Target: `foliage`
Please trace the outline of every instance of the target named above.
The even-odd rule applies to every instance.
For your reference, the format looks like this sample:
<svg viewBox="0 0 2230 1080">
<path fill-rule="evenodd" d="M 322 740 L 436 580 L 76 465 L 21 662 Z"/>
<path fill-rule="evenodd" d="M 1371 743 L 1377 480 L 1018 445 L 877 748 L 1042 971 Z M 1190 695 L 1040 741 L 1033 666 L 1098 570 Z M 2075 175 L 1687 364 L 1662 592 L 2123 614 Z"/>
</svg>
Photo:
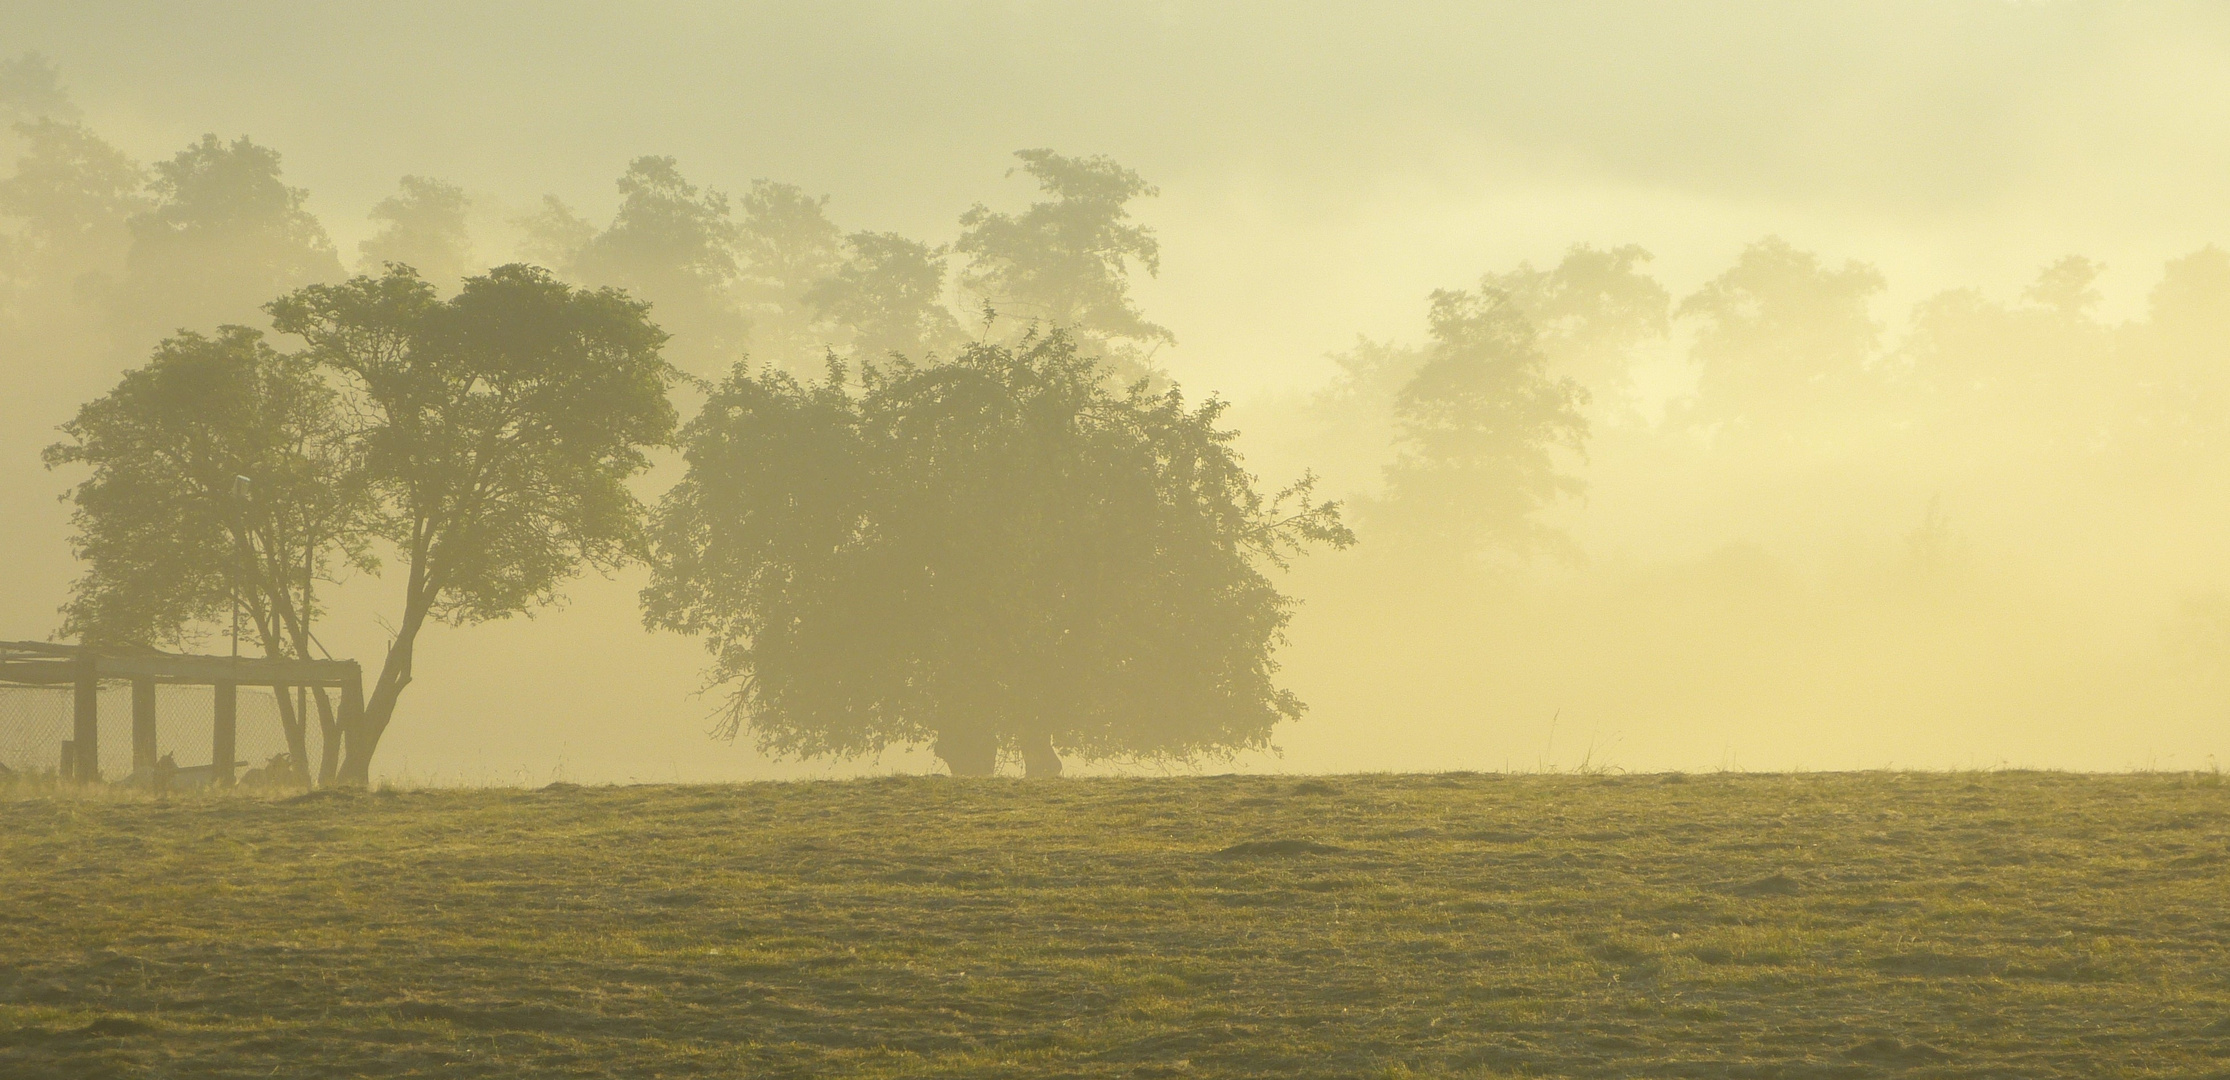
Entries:
<svg viewBox="0 0 2230 1080">
<path fill-rule="evenodd" d="M 759 359 L 787 367 L 819 361 L 828 343 L 828 336 L 807 297 L 812 289 L 835 273 L 843 260 L 841 231 L 826 215 L 827 196 L 810 196 L 795 185 L 759 180 L 742 200 L 743 217 L 736 231 L 740 293 L 752 323 L 753 352 Z"/>
<path fill-rule="evenodd" d="M 135 162 L 81 125 L 43 118 L 14 128 L 27 144 L 15 174 L 0 182 L 0 217 L 18 221 L 0 277 L 30 291 L 44 285 L 52 301 L 54 293 L 66 296 L 85 274 L 118 269 L 131 240 L 125 222 L 145 204 L 140 195 L 146 176 Z"/>
<path fill-rule="evenodd" d="M 26 52 L 0 62 L 0 123 L 16 123 L 49 119 L 65 123 L 76 121 L 81 114 L 60 83 L 59 70 L 50 59 L 37 52 Z"/>
<path fill-rule="evenodd" d="M 895 354 L 919 356 L 952 348 L 962 340 L 962 330 L 943 302 L 947 252 L 888 232 L 855 232 L 844 239 L 848 255 L 834 274 L 804 294 L 803 300 L 827 321 L 850 330 L 853 355 L 870 360 Z"/>
<path fill-rule="evenodd" d="M 372 564 L 356 526 L 365 508 L 336 395 L 306 359 L 278 354 L 251 328 L 227 325 L 212 338 L 188 331 L 162 342 L 147 365 L 128 373 L 110 393 L 88 404 L 62 430 L 68 438 L 45 451 L 48 466 L 84 465 L 91 473 L 72 490 L 75 552 L 87 568 L 64 609 L 63 634 L 97 644 L 156 644 L 190 638 L 229 616 L 236 596 L 246 607 L 268 655 L 292 655 L 289 627 L 315 614 L 307 592 L 311 578 L 329 577 L 335 560 L 366 569 Z"/>
<path fill-rule="evenodd" d="M 1693 413 L 1704 422 L 1737 423 L 1795 438 L 1803 435 L 1807 426 L 1829 410 L 1846 409 L 1869 393 L 1865 367 L 1879 344 L 1879 328 L 1870 311 L 1870 302 L 1884 288 L 1884 277 L 1873 267 L 1852 261 L 1830 269 L 1814 254 L 1798 250 L 1779 237 L 1768 237 L 1745 248 L 1736 264 L 1680 303 L 1678 314 L 1702 320 L 1692 355 L 1701 369 Z"/>
<path fill-rule="evenodd" d="M 1558 452 L 1580 453 L 1585 445 L 1587 392 L 1570 378 L 1551 378 L 1535 329 L 1510 296 L 1488 283 L 1473 291 L 1438 291 L 1432 294 L 1429 321 L 1431 340 L 1424 361 L 1400 392 L 1394 408 L 1397 458 L 1387 469 L 1385 496 L 1373 505 L 1372 523 L 1384 525 L 1402 548 L 1437 561 L 1471 559 L 1494 551 L 1528 555 L 1559 543 L 1561 536 L 1536 520 L 1537 513 L 1560 498 L 1581 491 L 1581 481 L 1559 469 Z"/>
<path fill-rule="evenodd" d="M 386 262 L 414 266 L 427 280 L 448 285 L 461 280 L 471 268 L 471 242 L 465 219 L 471 202 L 459 186 L 423 177 L 405 175 L 399 183 L 400 191 L 375 205 L 369 216 L 381 225 L 378 234 L 359 243 L 359 251 L 367 272 L 377 272 Z"/>
<path fill-rule="evenodd" d="M 1551 371 L 1581 384 L 1595 400 L 1624 404 L 1632 398 L 1631 371 L 1638 348 L 1666 337 L 1670 331 L 1670 294 L 1641 268 L 1652 256 L 1636 244 L 1601 250 L 1581 243 L 1572 247 L 1555 267 L 1542 271 L 1522 262 L 1515 271 L 1485 276 L 1481 286 L 1501 291 L 1536 330 Z"/>
<path fill-rule="evenodd" d="M 337 567 L 374 568 L 363 526 L 370 508 L 356 449 L 333 390 L 306 359 L 278 354 L 253 329 L 227 325 L 212 338 L 186 331 L 160 344 L 149 361 L 62 427 L 68 438 L 45 451 L 48 466 L 84 465 L 91 473 L 73 489 L 73 550 L 86 569 L 63 608 L 62 634 L 95 644 L 147 645 L 193 639 L 242 614 L 246 625 L 231 627 L 268 656 L 309 657 L 316 618 L 315 581 L 332 579 Z M 306 719 L 280 694 L 280 712 L 297 778 L 307 781 Z M 323 779 L 336 767 L 334 713 L 321 692 L 319 703 L 328 752 Z"/>
<path fill-rule="evenodd" d="M 1350 543 L 1335 505 L 1313 502 L 1308 480 L 1271 499 L 1256 492 L 1219 420 L 1220 402 L 1188 408 L 1177 391 L 1109 393 L 1100 368 L 1058 332 L 1017 346 L 971 345 L 949 363 L 866 365 L 855 397 L 834 368 L 828 381 L 807 385 L 778 372 L 732 374 L 683 433 L 689 472 L 659 506 L 653 582 L 643 595 L 650 624 L 708 637 L 716 680 L 735 683 L 731 731 L 747 725 L 769 753 L 851 756 L 930 739 L 955 772 L 988 772 L 1001 747 L 1023 753 L 1035 772 L 1058 766 L 1054 745 L 1088 756 L 1188 760 L 1263 744 L 1276 721 L 1300 715 L 1300 700 L 1272 685 L 1273 648 L 1292 610 L 1257 566 L 1282 563 L 1308 543 Z"/>
<path fill-rule="evenodd" d="M 226 144 L 212 134 L 154 167 L 154 206 L 130 219 L 132 239 L 125 276 L 109 300 L 127 341 L 157 339 L 177 328 L 245 317 L 273 295 L 314 282 L 337 280 L 343 273 L 329 237 L 304 205 L 308 192 L 283 183 L 279 154 L 242 137 Z"/>
<path fill-rule="evenodd" d="M 345 775 L 360 782 L 402 690 L 411 681 L 415 640 L 429 616 L 460 624 L 507 617 L 556 600 L 556 586 L 583 567 L 613 568 L 640 553 L 641 508 L 626 482 L 648 465 L 646 449 L 670 438 L 676 418 L 665 393 L 673 372 L 658 354 L 666 335 L 647 318 L 648 306 L 614 290 L 575 290 L 540 269 L 510 264 L 472 278 L 447 302 L 407 266 L 337 285 L 308 287 L 269 305 L 278 329 L 307 339 L 309 356 L 344 376 L 364 424 L 361 434 L 369 478 L 383 500 L 376 530 L 399 549 L 408 574 L 396 636 L 366 706 L 363 739 L 351 741 Z"/>
<path fill-rule="evenodd" d="M 700 370 L 714 370 L 730 361 L 743 345 L 749 323 L 732 293 L 741 269 L 736 256 L 738 233 L 726 195 L 687 183 L 674 158 L 647 156 L 635 159 L 617 182 L 622 201 L 610 226 L 589 238 L 567 262 L 552 266 L 589 285 L 617 287 L 657 307 L 660 323 L 673 337 L 673 353 L 680 362 Z M 555 216 L 547 223 L 553 233 L 565 227 Z"/>
<path fill-rule="evenodd" d="M 1044 320 L 1091 343 L 1149 347 L 1175 342 L 1170 330 L 1147 320 L 1129 297 L 1129 275 L 1133 264 L 1156 276 L 1159 270 L 1159 244 L 1150 227 L 1131 223 L 1128 204 L 1159 190 L 1108 157 L 1073 158 L 1041 149 L 1017 151 L 1023 169 L 1051 199 L 1035 203 L 1018 216 L 995 212 L 978 203 L 960 219 L 964 230 L 953 249 L 970 260 L 961 275 L 961 287 L 1002 313 Z"/>
</svg>

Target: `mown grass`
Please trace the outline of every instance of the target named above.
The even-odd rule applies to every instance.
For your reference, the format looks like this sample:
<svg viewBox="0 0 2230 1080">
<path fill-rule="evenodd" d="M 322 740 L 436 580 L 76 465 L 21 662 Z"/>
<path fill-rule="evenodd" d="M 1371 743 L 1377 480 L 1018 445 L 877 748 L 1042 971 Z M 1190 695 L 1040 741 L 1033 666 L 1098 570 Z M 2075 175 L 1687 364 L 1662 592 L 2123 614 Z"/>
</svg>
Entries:
<svg viewBox="0 0 2230 1080">
<path fill-rule="evenodd" d="M 0 1076 L 1754 1076 L 2230 1076 L 2230 789 L 2213 776 L 1989 773 L 1651 776 L 1387 776 L 989 781 L 901 778 L 825 783 L 172 798 L 36 796 L 0 800 Z"/>
</svg>

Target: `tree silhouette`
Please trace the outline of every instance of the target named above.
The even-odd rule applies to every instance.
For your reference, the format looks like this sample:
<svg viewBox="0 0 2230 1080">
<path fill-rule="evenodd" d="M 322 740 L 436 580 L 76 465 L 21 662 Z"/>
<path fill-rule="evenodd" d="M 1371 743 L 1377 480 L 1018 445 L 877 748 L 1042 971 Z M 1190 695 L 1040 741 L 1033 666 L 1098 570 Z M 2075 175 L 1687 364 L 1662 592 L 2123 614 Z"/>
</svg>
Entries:
<svg viewBox="0 0 2230 1080">
<path fill-rule="evenodd" d="M 975 344 L 944 364 L 864 364 L 855 394 L 834 364 L 828 381 L 806 384 L 777 371 L 732 374 L 682 434 L 689 469 L 655 515 L 653 581 L 643 594 L 648 624 L 706 637 L 714 679 L 733 686 L 729 733 L 748 729 L 767 753 L 848 757 L 926 742 L 956 775 L 988 775 L 1003 751 L 1021 756 L 1031 776 L 1058 773 L 1061 750 L 1091 758 L 1195 759 L 1263 745 L 1274 723 L 1301 714 L 1301 701 L 1274 685 L 1272 654 L 1293 607 L 1262 573 L 1312 543 L 1351 543 L 1335 505 L 1313 502 L 1308 480 L 1270 498 L 1257 492 L 1219 421 L 1221 403 L 1187 407 L 1178 391 L 1110 393 L 1102 368 L 1061 331 L 1014 345 Z"/>
</svg>

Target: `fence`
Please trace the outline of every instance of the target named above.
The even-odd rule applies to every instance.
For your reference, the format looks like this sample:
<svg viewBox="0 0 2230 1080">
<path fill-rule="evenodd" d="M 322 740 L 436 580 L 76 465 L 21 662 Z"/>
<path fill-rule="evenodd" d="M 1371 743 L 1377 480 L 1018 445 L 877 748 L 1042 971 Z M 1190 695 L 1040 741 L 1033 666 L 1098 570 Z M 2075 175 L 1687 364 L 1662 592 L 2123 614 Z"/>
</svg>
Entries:
<svg viewBox="0 0 2230 1080">
<path fill-rule="evenodd" d="M 32 686 L 0 685 L 0 764 L 24 775 L 55 771 L 59 767 L 63 742 L 73 737 L 74 692 L 71 686 Z M 216 723 L 213 689 L 209 686 L 159 685 L 155 687 L 157 756 L 170 753 L 179 767 L 211 765 Z M 272 688 L 242 686 L 237 692 L 236 760 L 259 766 L 289 749 Z M 102 680 L 99 685 L 99 772 L 103 776 L 117 781 L 133 773 L 132 692 L 129 680 Z M 322 751 L 314 701 L 306 735 L 312 771 Z"/>
</svg>

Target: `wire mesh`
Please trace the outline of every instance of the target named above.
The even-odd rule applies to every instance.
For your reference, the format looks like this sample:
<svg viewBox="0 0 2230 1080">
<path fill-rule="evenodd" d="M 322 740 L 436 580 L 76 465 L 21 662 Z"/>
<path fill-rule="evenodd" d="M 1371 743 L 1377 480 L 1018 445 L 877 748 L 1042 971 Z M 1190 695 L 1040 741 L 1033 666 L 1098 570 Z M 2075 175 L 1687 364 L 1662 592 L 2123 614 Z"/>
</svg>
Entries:
<svg viewBox="0 0 2230 1080">
<path fill-rule="evenodd" d="M 74 689 L 69 686 L 24 686 L 0 684 L 0 765 L 25 774 L 53 773 L 60 765 L 62 743 L 74 736 Z M 155 688 L 157 757 L 170 753 L 181 769 L 212 764 L 215 723 L 214 687 L 160 684 Z M 258 766 L 289 749 L 274 692 L 268 687 L 239 687 L 237 693 L 235 762 Z M 98 760 L 102 777 L 117 781 L 132 774 L 132 698 L 129 680 L 102 680 L 98 696 Z M 313 762 L 320 751 L 318 725 L 312 721 L 306 736 Z"/>
</svg>

